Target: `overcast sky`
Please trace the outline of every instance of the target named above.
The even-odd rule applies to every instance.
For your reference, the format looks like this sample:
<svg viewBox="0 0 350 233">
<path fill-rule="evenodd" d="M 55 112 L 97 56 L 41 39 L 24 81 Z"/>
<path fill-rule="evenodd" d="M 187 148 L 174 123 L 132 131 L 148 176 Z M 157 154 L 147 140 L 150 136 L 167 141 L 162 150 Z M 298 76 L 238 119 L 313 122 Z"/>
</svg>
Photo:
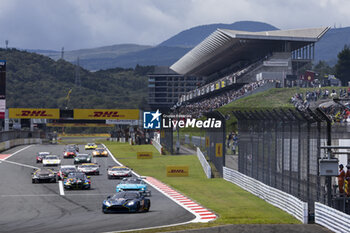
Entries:
<svg viewBox="0 0 350 233">
<path fill-rule="evenodd" d="M 9 47 L 32 49 L 48 49 L 59 50 L 63 45 L 68 50 L 126 43 L 133 43 L 149 45 L 156 45 L 185 29 L 204 24 L 221 23 L 231 23 L 244 20 L 261 21 L 283 29 L 329 26 L 345 27 L 350 26 L 350 0 L 344 0 L 200 0 L 0 0 L 0 47 L 5 47 L 5 40 L 9 40 Z"/>
</svg>

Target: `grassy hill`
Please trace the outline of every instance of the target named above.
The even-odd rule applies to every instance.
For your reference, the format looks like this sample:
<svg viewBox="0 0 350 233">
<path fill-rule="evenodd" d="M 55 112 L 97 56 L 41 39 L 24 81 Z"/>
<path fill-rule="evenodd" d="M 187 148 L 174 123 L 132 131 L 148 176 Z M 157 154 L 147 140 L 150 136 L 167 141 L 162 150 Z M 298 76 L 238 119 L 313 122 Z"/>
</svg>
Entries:
<svg viewBox="0 0 350 233">
<path fill-rule="evenodd" d="M 5 50 L 0 48 L 0 59 L 7 60 L 7 107 L 31 107 L 54 108 L 130 108 L 147 107 L 146 103 L 147 91 L 147 80 L 146 73 L 152 67 L 139 67 L 136 69 L 121 69 L 106 70 L 94 73 L 80 68 L 81 87 L 75 86 L 75 76 L 76 66 L 66 61 L 62 60 L 55 61 L 45 56 L 13 49 Z M 73 90 L 71 91 L 69 103 L 66 98 L 69 90 Z"/>
</svg>

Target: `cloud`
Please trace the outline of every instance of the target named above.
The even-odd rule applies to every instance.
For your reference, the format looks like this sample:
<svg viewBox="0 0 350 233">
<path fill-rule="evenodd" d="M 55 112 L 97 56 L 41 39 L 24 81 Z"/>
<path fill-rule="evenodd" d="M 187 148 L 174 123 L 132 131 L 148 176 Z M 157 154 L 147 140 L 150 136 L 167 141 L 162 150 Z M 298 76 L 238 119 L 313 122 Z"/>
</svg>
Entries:
<svg viewBox="0 0 350 233">
<path fill-rule="evenodd" d="M 341 25 L 347 27 L 350 23 L 350 15 L 347 11 L 350 7 L 350 2 L 346 0 L 295 0 L 291 1 L 269 0 L 262 1 L 257 0 L 152 0 L 32 0 L 2 0 L 0 4 L 0 47 L 4 47 L 4 41 L 8 38 L 10 47 L 52 49 L 59 50 L 63 45 L 67 50 L 125 43 L 131 43 L 156 45 L 185 29 L 199 25 L 215 23 L 232 23 L 236 21 L 249 20 L 266 22 L 283 29 Z"/>
</svg>

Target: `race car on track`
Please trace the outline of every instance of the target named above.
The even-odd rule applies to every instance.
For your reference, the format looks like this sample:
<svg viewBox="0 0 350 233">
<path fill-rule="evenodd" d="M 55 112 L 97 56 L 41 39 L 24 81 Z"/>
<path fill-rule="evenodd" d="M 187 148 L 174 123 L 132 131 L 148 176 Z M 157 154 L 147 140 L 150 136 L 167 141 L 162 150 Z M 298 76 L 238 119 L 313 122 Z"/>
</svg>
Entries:
<svg viewBox="0 0 350 233">
<path fill-rule="evenodd" d="M 150 196 L 151 196 L 151 191 L 149 190 L 148 189 L 147 183 L 142 180 L 144 179 L 138 178 L 124 178 L 116 187 L 116 192 L 129 191 L 134 191 L 143 192 L 145 195 Z"/>
<path fill-rule="evenodd" d="M 57 166 L 61 164 L 61 160 L 59 159 L 57 155 L 46 155 L 48 156 L 44 156 L 46 157 L 42 160 L 43 166 Z"/>
<path fill-rule="evenodd" d="M 117 178 L 127 177 L 131 177 L 132 175 L 132 170 L 130 168 L 123 166 L 112 166 L 107 169 L 107 175 L 108 179 Z"/>
<path fill-rule="evenodd" d="M 85 145 L 85 150 L 92 150 L 97 148 L 97 145 L 94 143 L 87 143 L 87 145 Z"/>
<path fill-rule="evenodd" d="M 73 172 L 77 172 L 76 166 L 74 165 L 62 165 L 60 168 L 58 174 L 57 172 L 57 176 L 59 180 L 63 179 L 68 176 L 68 174 Z"/>
<path fill-rule="evenodd" d="M 64 151 L 63 156 L 65 158 L 74 158 L 76 155 L 76 150 L 73 148 L 68 148 Z"/>
<path fill-rule="evenodd" d="M 130 192 L 121 192 L 117 193 L 112 196 L 108 196 L 106 200 L 104 200 L 102 206 L 102 210 L 104 213 L 123 212 L 148 212 L 150 208 L 151 204 L 150 199 L 146 198 L 142 193 L 134 191 Z"/>
<path fill-rule="evenodd" d="M 99 156 L 108 157 L 108 153 L 106 149 L 104 148 L 96 148 L 92 153 L 93 156 L 97 157 Z"/>
<path fill-rule="evenodd" d="M 77 155 L 74 159 L 74 164 L 89 163 L 92 161 L 92 156 L 89 154 L 77 154 Z"/>
<path fill-rule="evenodd" d="M 43 158 L 46 156 L 52 154 L 49 152 L 38 152 L 37 156 L 36 157 L 36 162 L 38 163 L 42 163 Z"/>
<path fill-rule="evenodd" d="M 80 165 L 77 168 L 78 171 L 80 172 L 84 172 L 86 174 L 90 174 L 99 175 L 99 165 L 94 163 L 84 163 Z"/>
<path fill-rule="evenodd" d="M 55 183 L 56 181 L 56 173 L 50 169 L 42 168 L 44 169 L 40 169 L 34 170 L 36 171 L 32 173 L 32 183 L 46 182 L 50 182 Z"/>
<path fill-rule="evenodd" d="M 81 172 L 72 172 L 71 174 L 70 172 L 66 178 L 64 178 L 63 183 L 64 189 L 90 189 L 91 187 L 91 181 L 89 176 L 86 176 L 86 174 Z"/>
</svg>

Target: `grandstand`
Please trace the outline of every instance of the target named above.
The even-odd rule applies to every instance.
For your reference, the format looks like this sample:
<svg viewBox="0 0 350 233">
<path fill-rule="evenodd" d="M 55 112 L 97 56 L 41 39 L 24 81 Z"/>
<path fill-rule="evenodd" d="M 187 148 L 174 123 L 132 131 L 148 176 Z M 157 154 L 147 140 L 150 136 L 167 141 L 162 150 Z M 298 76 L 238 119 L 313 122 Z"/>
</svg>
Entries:
<svg viewBox="0 0 350 233">
<path fill-rule="evenodd" d="M 205 78 L 206 84 L 181 96 L 178 103 L 180 105 L 209 98 L 214 98 L 221 95 L 229 90 L 237 90 L 246 84 L 263 80 L 274 80 L 281 86 L 285 86 L 286 77 L 298 75 L 298 70 L 306 64 L 311 62 L 314 58 L 314 44 L 329 30 L 329 26 L 320 28 L 302 29 L 253 32 L 239 31 L 224 29 L 218 29 L 176 62 L 170 68 L 178 74 L 196 76 Z"/>
</svg>

